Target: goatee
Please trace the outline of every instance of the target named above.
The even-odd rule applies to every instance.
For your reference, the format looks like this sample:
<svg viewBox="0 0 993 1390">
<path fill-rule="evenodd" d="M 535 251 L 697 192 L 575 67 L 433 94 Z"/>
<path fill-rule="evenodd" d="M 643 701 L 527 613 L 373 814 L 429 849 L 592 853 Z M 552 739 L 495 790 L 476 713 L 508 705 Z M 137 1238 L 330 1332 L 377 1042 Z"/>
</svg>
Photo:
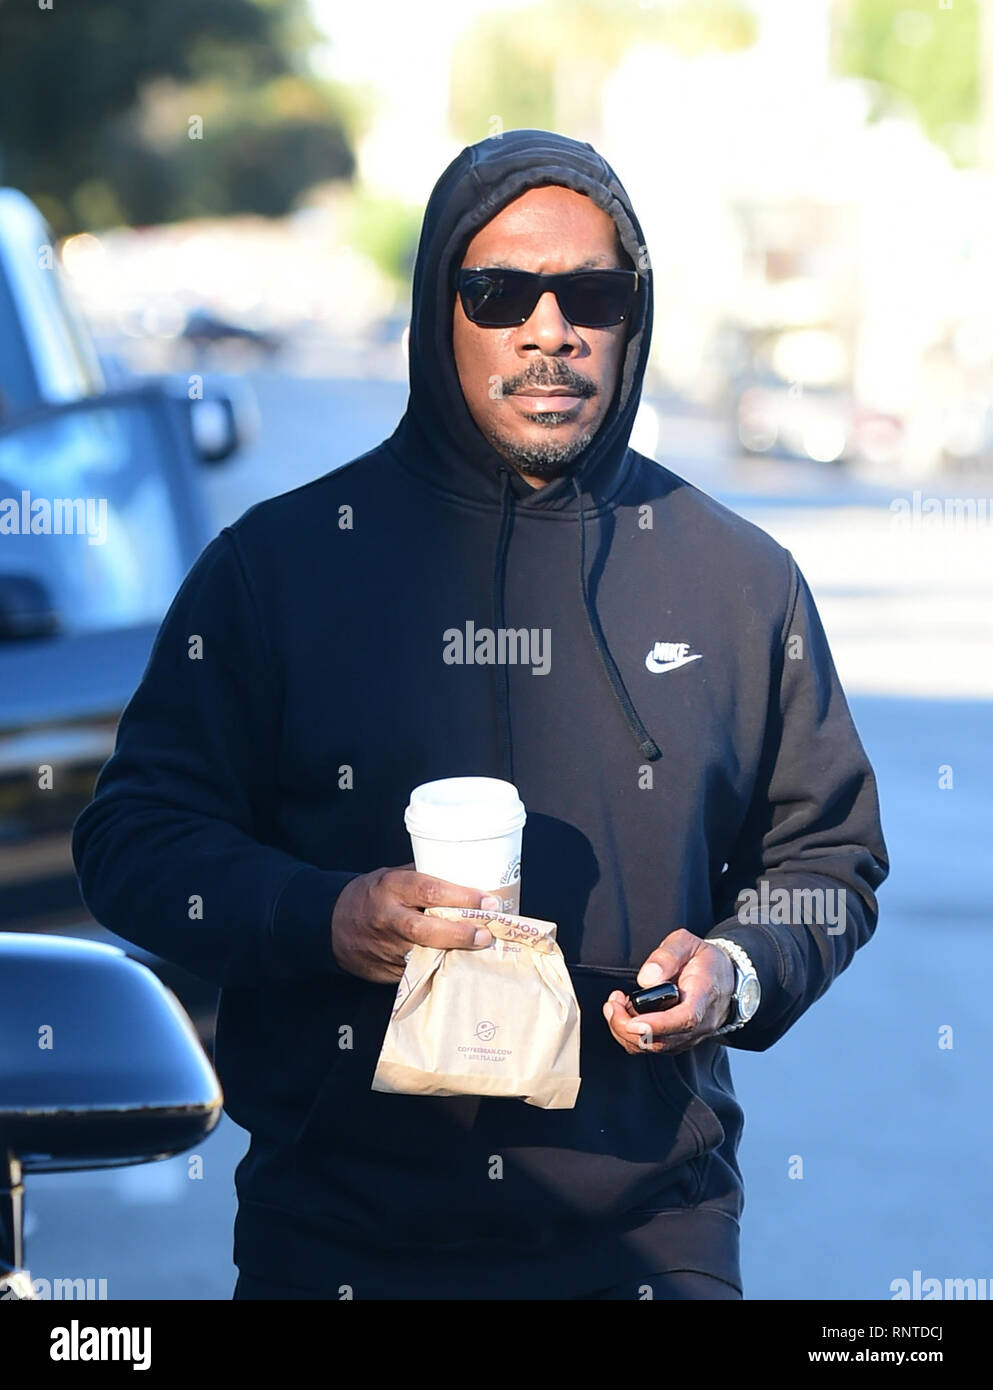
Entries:
<svg viewBox="0 0 993 1390">
<path fill-rule="evenodd" d="M 596 430 L 589 430 L 569 442 L 557 443 L 553 439 L 525 443 L 498 435 L 493 439 L 494 447 L 520 472 L 544 479 L 552 478 L 564 472 L 568 465 L 585 449 L 595 436 Z M 566 415 L 547 412 L 541 416 L 543 422 L 550 425 L 564 422 Z"/>
</svg>

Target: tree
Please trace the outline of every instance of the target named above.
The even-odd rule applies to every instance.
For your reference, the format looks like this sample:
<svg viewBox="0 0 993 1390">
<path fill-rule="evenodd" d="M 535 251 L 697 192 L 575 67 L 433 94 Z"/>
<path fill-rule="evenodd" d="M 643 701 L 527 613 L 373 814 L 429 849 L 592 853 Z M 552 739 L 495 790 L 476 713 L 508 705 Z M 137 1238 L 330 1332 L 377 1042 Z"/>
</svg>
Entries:
<svg viewBox="0 0 993 1390">
<path fill-rule="evenodd" d="M 836 16 L 836 69 L 841 73 L 866 78 L 876 84 L 876 113 L 910 109 L 915 113 L 926 133 L 958 163 L 972 163 L 973 153 L 961 137 L 977 124 L 980 94 L 979 17 L 975 0 L 957 0 L 945 9 L 932 0 L 854 0 Z"/>
<path fill-rule="evenodd" d="M 155 221 L 201 212 L 253 211 L 272 214 L 286 211 L 298 193 L 315 181 L 351 177 L 354 170 L 347 106 L 339 94 L 298 66 L 312 37 L 301 0 L 85 0 L 85 4 L 52 4 L 51 9 L 12 0 L 0 0 L 0 181 L 16 185 L 39 203 L 59 235 L 107 220 Z M 214 116 L 199 145 L 190 139 L 190 119 L 206 102 Z M 162 126 L 162 92 L 171 93 L 172 129 Z M 297 92 L 296 111 L 280 110 L 288 90 Z"/>
<path fill-rule="evenodd" d="M 469 144 L 496 132 L 490 124 L 495 116 L 504 128 L 551 128 L 578 139 L 596 140 L 600 92 L 605 79 L 634 44 L 665 44 L 687 55 L 710 50 L 733 50 L 750 46 L 756 36 L 756 21 L 748 9 L 732 0 L 689 0 L 645 7 L 632 0 L 547 0 L 544 4 L 482 16 L 457 43 L 453 66 L 450 103 L 452 125 L 457 135 Z"/>
</svg>

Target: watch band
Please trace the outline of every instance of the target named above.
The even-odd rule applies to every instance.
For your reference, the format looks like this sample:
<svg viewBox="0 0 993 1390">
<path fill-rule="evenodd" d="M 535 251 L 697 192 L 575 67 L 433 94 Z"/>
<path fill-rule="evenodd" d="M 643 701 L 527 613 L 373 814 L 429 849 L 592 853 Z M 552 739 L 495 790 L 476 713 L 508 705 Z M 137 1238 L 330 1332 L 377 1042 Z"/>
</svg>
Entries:
<svg viewBox="0 0 993 1390">
<path fill-rule="evenodd" d="M 725 938 L 706 938 L 707 944 L 716 946 L 728 956 L 735 968 L 735 990 L 732 997 L 735 1019 L 715 1031 L 712 1035 L 716 1037 L 741 1028 L 749 1020 L 740 1018 L 739 995 L 744 976 L 756 974 L 753 964 L 744 950 L 736 943 Z"/>
</svg>

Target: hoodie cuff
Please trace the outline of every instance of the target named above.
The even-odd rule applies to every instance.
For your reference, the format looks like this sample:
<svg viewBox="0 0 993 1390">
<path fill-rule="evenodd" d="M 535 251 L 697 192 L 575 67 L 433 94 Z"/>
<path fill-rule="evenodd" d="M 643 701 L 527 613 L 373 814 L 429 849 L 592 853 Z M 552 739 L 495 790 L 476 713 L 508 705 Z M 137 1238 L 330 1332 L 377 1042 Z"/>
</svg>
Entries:
<svg viewBox="0 0 993 1390">
<path fill-rule="evenodd" d="M 359 871 L 325 871 L 305 864 L 289 878 L 278 896 L 272 921 L 271 943 L 275 956 L 275 975 L 288 978 L 304 975 L 331 974 L 341 977 L 355 978 L 337 964 L 332 951 L 331 920 L 336 902 L 346 884 L 359 875 Z"/>
<path fill-rule="evenodd" d="M 738 1046 L 748 1050 L 763 1050 L 768 1044 L 762 1036 L 780 1016 L 791 1000 L 788 985 L 791 965 L 784 959 L 782 947 L 778 939 L 762 925 L 742 924 L 735 915 L 716 925 L 704 939 L 724 938 L 741 947 L 751 961 L 757 975 L 761 991 L 759 1006 L 750 1021 L 717 1040 L 730 1046 Z"/>
</svg>

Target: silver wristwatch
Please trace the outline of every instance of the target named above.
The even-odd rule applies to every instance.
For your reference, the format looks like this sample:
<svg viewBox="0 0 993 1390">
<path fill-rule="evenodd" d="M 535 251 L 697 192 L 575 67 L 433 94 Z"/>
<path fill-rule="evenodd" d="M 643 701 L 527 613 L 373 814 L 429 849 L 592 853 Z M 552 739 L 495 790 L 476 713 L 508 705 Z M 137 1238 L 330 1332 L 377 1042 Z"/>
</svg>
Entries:
<svg viewBox="0 0 993 1390">
<path fill-rule="evenodd" d="M 706 938 L 707 944 L 716 946 L 728 956 L 735 968 L 735 986 L 729 1022 L 714 1032 L 714 1037 L 740 1028 L 752 1018 L 760 1005 L 761 989 L 757 974 L 749 957 L 737 943 L 724 938 Z"/>
</svg>

